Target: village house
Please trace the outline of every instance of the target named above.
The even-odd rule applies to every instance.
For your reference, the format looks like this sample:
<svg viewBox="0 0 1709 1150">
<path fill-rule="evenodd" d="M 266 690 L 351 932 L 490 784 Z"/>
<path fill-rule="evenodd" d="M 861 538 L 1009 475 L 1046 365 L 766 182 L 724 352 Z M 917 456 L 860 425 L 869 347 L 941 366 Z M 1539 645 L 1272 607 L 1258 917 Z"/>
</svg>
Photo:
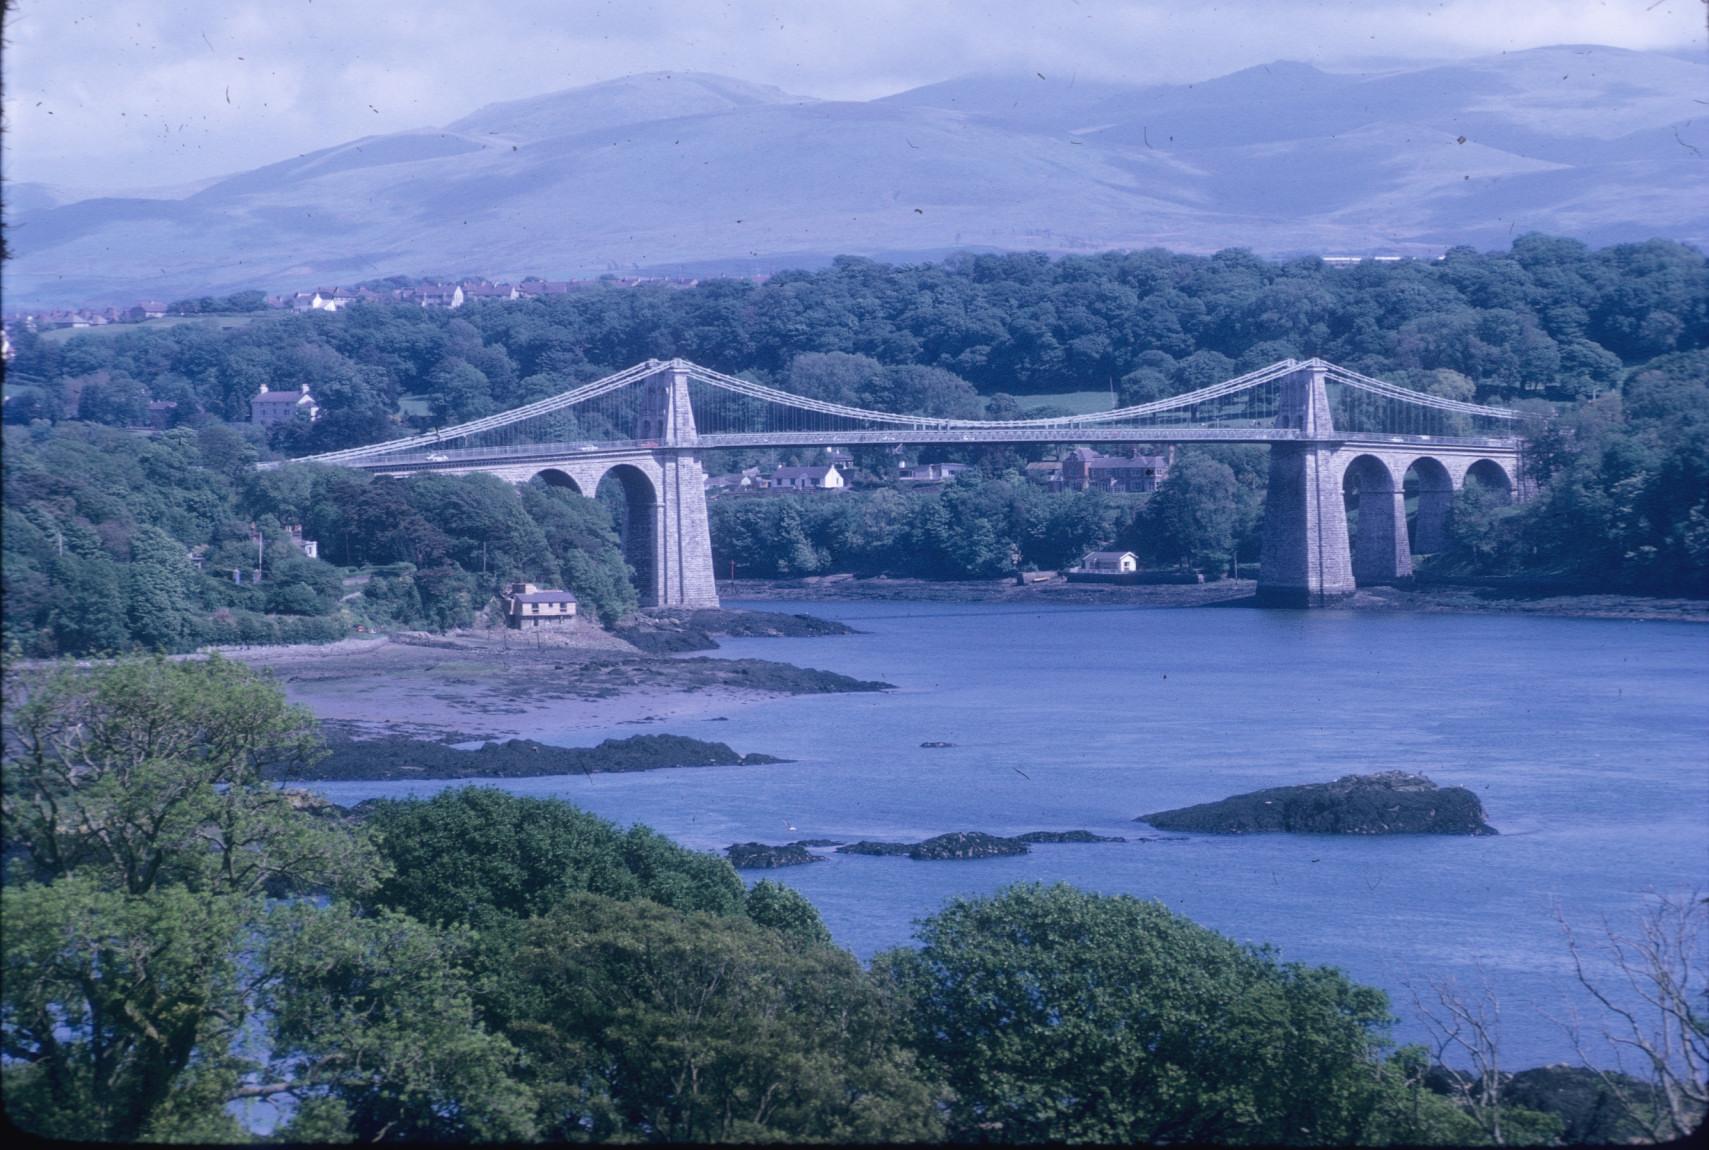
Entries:
<svg viewBox="0 0 1709 1150">
<path fill-rule="evenodd" d="M 442 307 L 452 309 L 461 307 L 465 301 L 465 293 L 462 286 L 457 284 L 423 284 L 413 290 L 412 294 L 404 298 L 412 298 L 423 308 Z"/>
<path fill-rule="evenodd" d="M 1062 465 L 1060 460 L 1046 460 L 1025 464 L 1025 475 L 1028 480 L 1042 485 L 1051 490 L 1060 490 L 1062 483 Z"/>
<path fill-rule="evenodd" d="M 935 463 L 918 463 L 911 465 L 904 462 L 898 468 L 898 480 L 902 482 L 915 483 L 929 483 L 949 481 L 972 469 L 971 465 L 951 462 Z"/>
<path fill-rule="evenodd" d="M 1061 462 L 1061 486 L 1066 489 L 1081 491 L 1093 490 L 1117 492 L 1143 493 L 1154 491 L 1167 475 L 1170 460 L 1165 456 L 1106 456 L 1090 448 L 1077 448 L 1064 456 Z"/>
<path fill-rule="evenodd" d="M 1131 551 L 1096 551 L 1085 554 L 1078 570 L 1103 574 L 1130 574 L 1137 571 L 1137 556 Z"/>
<path fill-rule="evenodd" d="M 705 488 L 709 495 L 730 491 L 753 491 L 762 486 L 763 482 L 759 468 L 751 467 L 738 472 L 706 477 Z"/>
<path fill-rule="evenodd" d="M 309 385 L 305 383 L 296 391 L 272 391 L 265 383 L 251 402 L 252 422 L 265 425 L 286 422 L 296 417 L 298 412 L 304 412 L 311 422 L 318 418 L 319 406 L 309 393 Z"/>
<path fill-rule="evenodd" d="M 846 481 L 835 465 L 815 466 L 787 466 L 779 465 L 766 481 L 766 487 L 774 489 L 812 490 L 840 490 L 846 488 Z"/>
<path fill-rule="evenodd" d="M 516 285 L 516 293 L 521 298 L 537 298 L 545 296 L 567 294 L 573 290 L 573 285 L 568 281 L 556 281 L 530 280 Z"/>
<path fill-rule="evenodd" d="M 513 300 L 518 298 L 517 288 L 509 284 L 494 284 L 478 281 L 466 281 L 461 285 L 465 300 Z"/>
<path fill-rule="evenodd" d="M 551 589 L 543 590 L 531 583 L 518 582 L 509 584 L 501 599 L 504 606 L 507 625 L 517 629 L 566 622 L 576 617 L 577 598 L 568 591 Z"/>
<path fill-rule="evenodd" d="M 318 541 L 304 538 L 301 526 L 293 524 L 286 527 L 292 545 L 300 551 L 307 559 L 318 559 Z"/>
</svg>

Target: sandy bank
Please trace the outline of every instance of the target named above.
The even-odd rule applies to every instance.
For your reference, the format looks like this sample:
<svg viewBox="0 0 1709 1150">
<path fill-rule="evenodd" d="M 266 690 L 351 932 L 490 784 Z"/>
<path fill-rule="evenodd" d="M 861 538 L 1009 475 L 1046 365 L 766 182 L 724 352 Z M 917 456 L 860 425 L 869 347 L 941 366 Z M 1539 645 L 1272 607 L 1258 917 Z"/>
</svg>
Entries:
<svg viewBox="0 0 1709 1150">
<path fill-rule="evenodd" d="M 743 705 L 793 694 L 878 689 L 882 686 L 827 672 L 757 659 L 664 658 L 644 655 L 614 636 L 589 626 L 583 630 L 541 635 L 502 631 L 353 639 L 323 646 L 225 648 L 221 655 L 274 672 L 290 700 L 307 707 L 322 719 L 354 723 L 373 733 L 408 733 L 422 738 L 453 731 L 480 738 L 540 738 L 567 731 L 633 725 L 638 733 L 661 730 L 667 724 L 711 720 Z"/>
</svg>

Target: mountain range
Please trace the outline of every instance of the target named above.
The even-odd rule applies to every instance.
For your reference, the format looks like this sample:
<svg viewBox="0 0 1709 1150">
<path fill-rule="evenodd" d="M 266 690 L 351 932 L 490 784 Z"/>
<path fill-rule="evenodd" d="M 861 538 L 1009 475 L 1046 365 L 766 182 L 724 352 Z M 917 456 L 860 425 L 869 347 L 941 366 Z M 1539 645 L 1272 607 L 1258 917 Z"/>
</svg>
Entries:
<svg viewBox="0 0 1709 1150">
<path fill-rule="evenodd" d="M 722 76 L 657 72 L 485 107 L 441 128 L 367 137 L 172 193 L 69 200 L 44 185 L 8 185 L 7 309 L 223 293 L 249 287 L 288 290 L 402 275 L 568 278 L 602 274 L 738 274 L 820 264 L 837 254 L 920 260 L 957 250 L 1078 252 L 1155 246 L 1202 252 L 1240 245 L 1267 254 L 1438 254 L 1449 246 L 1503 247 L 1512 236 L 1538 230 L 1598 244 L 1663 236 L 1702 246 L 1709 241 L 1709 64 L 1680 56 L 1580 44 L 1350 75 L 1283 60 L 1197 84 L 1091 83 L 1064 76 L 974 77 L 947 81 L 864 102 L 818 100 Z"/>
</svg>

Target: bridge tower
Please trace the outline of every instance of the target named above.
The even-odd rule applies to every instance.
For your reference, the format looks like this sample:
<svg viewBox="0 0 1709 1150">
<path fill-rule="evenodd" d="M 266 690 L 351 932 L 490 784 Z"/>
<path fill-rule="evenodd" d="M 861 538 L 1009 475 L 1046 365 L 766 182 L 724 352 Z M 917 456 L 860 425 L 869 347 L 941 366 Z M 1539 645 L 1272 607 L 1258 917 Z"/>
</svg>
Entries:
<svg viewBox="0 0 1709 1150">
<path fill-rule="evenodd" d="M 656 499 L 645 518 L 651 525 L 651 557 L 649 586 L 641 588 L 642 607 L 717 607 L 705 489 L 705 476 L 698 453 L 698 439 L 688 386 L 690 364 L 673 359 L 643 381 L 638 433 L 658 464 Z"/>
<path fill-rule="evenodd" d="M 1264 605 L 1306 607 L 1327 605 L 1352 594 L 1355 588 L 1340 468 L 1333 465 L 1337 447 L 1325 383 L 1325 366 L 1314 360 L 1283 380 L 1277 427 L 1300 430 L 1302 439 L 1275 443 L 1270 450 L 1267 497 L 1262 533 L 1258 598 Z"/>
</svg>

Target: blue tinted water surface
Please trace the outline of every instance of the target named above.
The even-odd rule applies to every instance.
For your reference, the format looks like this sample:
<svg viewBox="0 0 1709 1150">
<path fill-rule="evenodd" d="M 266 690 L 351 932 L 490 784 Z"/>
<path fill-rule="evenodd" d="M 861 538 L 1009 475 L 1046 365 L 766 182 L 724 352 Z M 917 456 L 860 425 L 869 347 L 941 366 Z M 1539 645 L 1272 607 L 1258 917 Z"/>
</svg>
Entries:
<svg viewBox="0 0 1709 1150">
<path fill-rule="evenodd" d="M 1015 881 L 1059 882 L 1150 898 L 1239 940 L 1274 944 L 1285 959 L 1334 964 L 1391 994 L 1401 1040 L 1422 1039 L 1409 988 L 1450 977 L 1477 994 L 1486 983 L 1499 1000 L 1507 1066 L 1572 1060 L 1565 1020 L 1590 1004 L 1576 986 L 1557 913 L 1585 932 L 1629 920 L 1649 892 L 1709 887 L 1709 629 L 1688 624 L 1510 616 L 826 602 L 798 607 L 860 629 L 844 638 L 726 640 L 719 655 L 782 660 L 895 683 L 896 692 L 796 698 L 732 708 L 726 721 L 576 731 L 560 741 L 579 746 L 644 730 L 669 730 L 797 760 L 782 765 L 505 781 L 514 793 L 561 797 L 620 822 L 645 822 L 691 847 L 717 851 L 734 841 L 812 838 L 911 840 L 958 829 L 1001 833 L 1079 828 L 1137 839 L 1121 844 L 1037 845 L 1027 857 L 935 864 L 857 855 L 759 875 L 788 883 L 812 899 L 838 941 L 863 957 L 909 941 L 912 923 L 956 896 L 986 894 Z M 1132 820 L 1137 815 L 1255 790 L 1398 767 L 1476 791 L 1500 837 L 1164 836 Z M 445 783 L 319 784 L 335 801 L 434 791 Z"/>
</svg>

